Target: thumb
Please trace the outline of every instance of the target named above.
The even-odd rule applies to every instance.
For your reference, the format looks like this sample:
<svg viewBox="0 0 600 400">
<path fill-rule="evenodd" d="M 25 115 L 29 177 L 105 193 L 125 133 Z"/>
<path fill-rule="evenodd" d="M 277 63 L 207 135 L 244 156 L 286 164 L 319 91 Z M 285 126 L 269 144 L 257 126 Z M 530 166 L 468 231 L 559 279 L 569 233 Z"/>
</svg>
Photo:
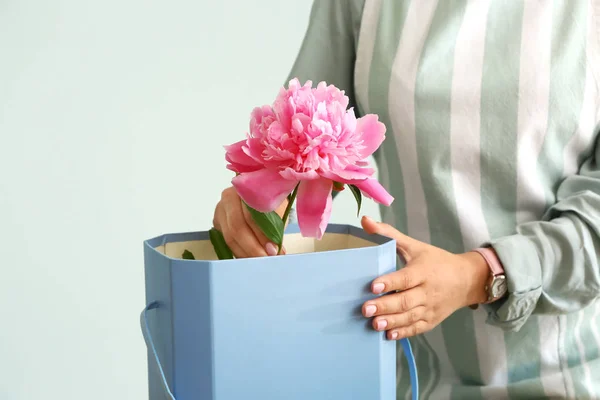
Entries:
<svg viewBox="0 0 600 400">
<path fill-rule="evenodd" d="M 418 251 L 424 244 L 402 233 L 390 225 L 385 223 L 377 222 L 368 216 L 364 216 L 361 221 L 362 226 L 365 231 L 370 234 L 377 234 L 391 238 L 396 241 L 397 248 L 405 259 L 406 262 L 409 262 L 411 257 L 414 257 Z"/>
</svg>

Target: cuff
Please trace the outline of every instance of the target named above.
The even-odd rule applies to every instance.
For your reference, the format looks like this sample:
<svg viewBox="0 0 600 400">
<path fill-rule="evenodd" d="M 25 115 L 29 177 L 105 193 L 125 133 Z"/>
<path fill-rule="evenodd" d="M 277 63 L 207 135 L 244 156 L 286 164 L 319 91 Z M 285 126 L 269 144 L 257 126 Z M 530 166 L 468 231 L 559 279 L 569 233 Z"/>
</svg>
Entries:
<svg viewBox="0 0 600 400">
<path fill-rule="evenodd" d="M 536 247 L 525 237 L 517 234 L 493 240 L 489 243 L 494 249 L 504 268 L 509 292 L 505 298 L 484 306 L 488 311 L 488 323 L 499 327 L 505 330 L 518 331 L 534 311 L 542 291 L 542 284 L 541 265 Z"/>
</svg>

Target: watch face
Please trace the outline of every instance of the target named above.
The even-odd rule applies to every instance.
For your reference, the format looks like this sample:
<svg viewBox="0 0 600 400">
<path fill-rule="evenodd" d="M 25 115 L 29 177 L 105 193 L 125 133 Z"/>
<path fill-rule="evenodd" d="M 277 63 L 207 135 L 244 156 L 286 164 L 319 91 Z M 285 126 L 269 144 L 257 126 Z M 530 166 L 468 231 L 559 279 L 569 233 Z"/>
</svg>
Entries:
<svg viewBox="0 0 600 400">
<path fill-rule="evenodd" d="M 491 285 L 491 293 L 490 293 L 493 298 L 498 298 L 503 296 L 507 291 L 507 285 L 505 276 L 502 275 L 494 277 L 493 281 Z"/>
</svg>

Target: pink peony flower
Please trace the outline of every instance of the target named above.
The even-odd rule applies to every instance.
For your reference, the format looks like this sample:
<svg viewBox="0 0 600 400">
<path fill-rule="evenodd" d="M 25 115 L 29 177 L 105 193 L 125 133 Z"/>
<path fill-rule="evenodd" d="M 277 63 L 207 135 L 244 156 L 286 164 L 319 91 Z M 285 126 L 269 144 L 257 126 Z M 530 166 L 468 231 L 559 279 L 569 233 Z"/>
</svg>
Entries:
<svg viewBox="0 0 600 400">
<path fill-rule="evenodd" d="M 316 88 L 312 88 L 312 81 L 307 81 L 303 87 L 296 78 L 289 82 L 288 89 L 282 88 L 272 107 L 267 105 L 253 110 L 246 139 L 226 147 L 227 168 L 239 174 L 231 181 L 241 198 L 251 207 L 261 212 L 270 212 L 278 207 L 299 183 L 297 195 L 297 211 L 299 228 L 304 236 L 321 238 L 329 221 L 331 210 L 333 182 L 355 185 L 368 197 L 381 204 L 390 205 L 394 198 L 371 176 L 375 173 L 366 160 L 382 143 L 385 138 L 385 126 L 373 113 L 357 119 L 352 109 L 347 109 L 349 101 L 345 94 L 334 86 L 321 81 Z"/>
</svg>

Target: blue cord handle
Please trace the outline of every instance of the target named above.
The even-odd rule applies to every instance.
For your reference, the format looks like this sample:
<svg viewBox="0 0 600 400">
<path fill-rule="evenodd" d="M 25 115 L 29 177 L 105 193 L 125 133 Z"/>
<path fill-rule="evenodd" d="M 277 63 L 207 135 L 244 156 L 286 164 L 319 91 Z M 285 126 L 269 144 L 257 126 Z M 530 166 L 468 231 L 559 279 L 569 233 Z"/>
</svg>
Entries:
<svg viewBox="0 0 600 400">
<path fill-rule="evenodd" d="M 408 362 L 410 379 L 412 392 L 412 400 L 418 400 L 419 394 L 418 376 L 416 362 L 411 346 L 410 342 L 408 338 L 404 338 L 400 340 L 400 342 L 405 356 Z"/>
<path fill-rule="evenodd" d="M 155 361 L 160 373 L 163 387 L 170 400 L 177 400 L 170 389 L 153 341 L 148 323 L 147 312 L 152 309 L 156 309 L 160 306 L 158 302 L 152 302 L 145 307 L 140 316 L 140 323 L 144 339 L 148 348 L 152 352 Z M 418 382 L 418 378 L 416 362 L 411 346 L 410 341 L 406 338 L 400 340 L 401 345 L 405 356 L 408 362 L 411 386 L 412 390 L 412 400 L 418 400 L 419 395 Z"/>
<path fill-rule="evenodd" d="M 140 318 L 140 322 L 144 339 L 148 348 L 154 356 L 155 361 L 160 373 L 164 389 L 170 400 L 176 400 L 176 399 L 170 389 L 161 363 L 159 358 L 153 341 L 148 323 L 147 314 L 148 311 L 159 307 L 159 302 L 152 302 L 145 307 L 141 314 Z"/>
</svg>

